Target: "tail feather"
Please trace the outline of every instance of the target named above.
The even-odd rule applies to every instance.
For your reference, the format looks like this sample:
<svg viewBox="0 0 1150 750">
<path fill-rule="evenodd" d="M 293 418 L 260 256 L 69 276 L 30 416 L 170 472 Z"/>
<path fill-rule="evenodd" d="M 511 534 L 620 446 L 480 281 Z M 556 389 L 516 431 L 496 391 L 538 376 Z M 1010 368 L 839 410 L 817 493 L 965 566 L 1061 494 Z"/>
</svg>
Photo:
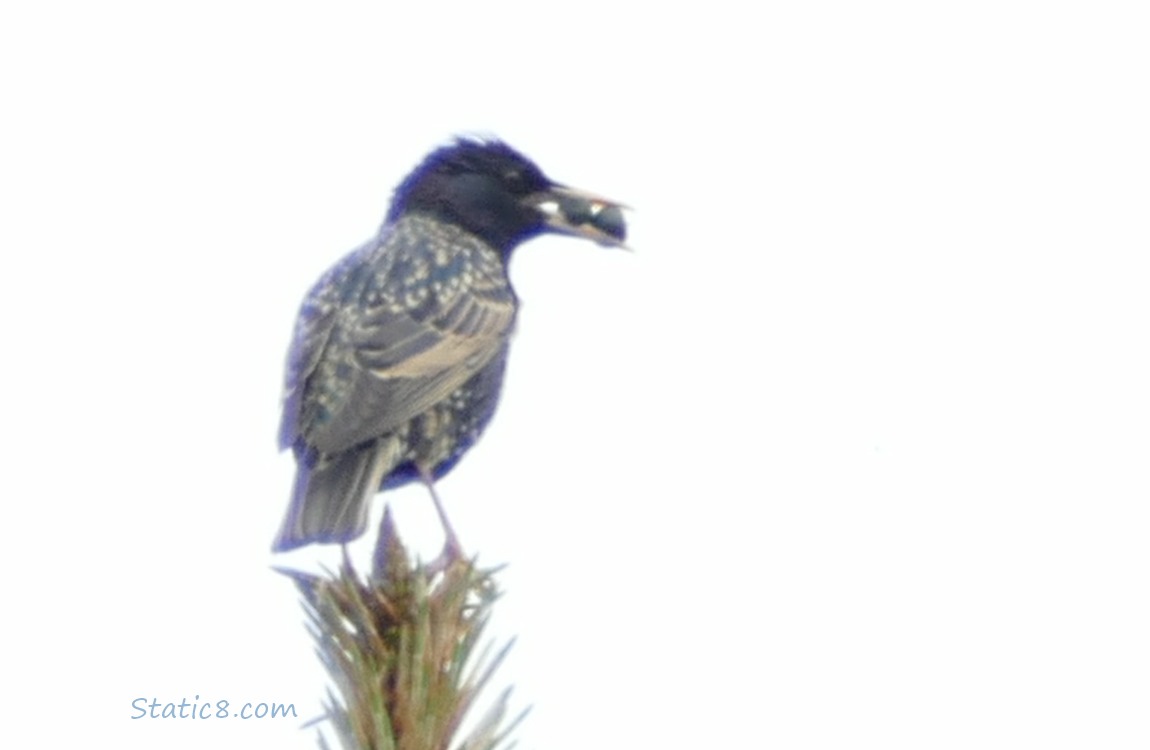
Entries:
<svg viewBox="0 0 1150 750">
<path fill-rule="evenodd" d="M 311 543 L 337 543 L 350 541 L 361 535 L 366 527 L 371 500 L 378 491 L 383 478 L 398 462 L 399 447 L 396 440 L 381 439 L 333 456 L 321 456 L 314 466 L 308 467 L 301 462 L 298 468 L 288 513 L 273 545 L 273 552 L 283 552 Z"/>
</svg>

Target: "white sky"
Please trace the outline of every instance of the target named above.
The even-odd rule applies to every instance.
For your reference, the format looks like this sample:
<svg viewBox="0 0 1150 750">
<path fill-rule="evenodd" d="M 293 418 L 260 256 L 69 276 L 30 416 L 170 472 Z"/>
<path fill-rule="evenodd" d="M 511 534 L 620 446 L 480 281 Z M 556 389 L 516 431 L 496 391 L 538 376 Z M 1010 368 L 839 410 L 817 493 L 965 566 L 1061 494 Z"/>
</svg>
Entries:
<svg viewBox="0 0 1150 750">
<path fill-rule="evenodd" d="M 502 676 L 534 710 L 519 734 L 522 748 L 651 747 L 890 748 L 1147 747 L 1150 653 L 1148 259 L 1150 27 L 1139 3 L 868 3 L 705 4 L 700 10 L 647 12 L 616 2 L 444 5 L 432 3 L 59 3 L 0 10 L 0 201 L 6 527 L 3 655 L 7 736 L 38 735 L 28 746 L 86 746 L 107 738 L 121 748 L 314 748 L 314 734 L 294 722 L 130 721 L 134 698 L 291 702 L 310 719 L 327 684 L 306 636 L 294 589 L 269 566 L 334 561 L 330 548 L 274 559 L 268 549 L 286 505 L 293 463 L 274 449 L 283 359 L 299 298 L 322 270 L 377 229 L 393 187 L 426 152 L 455 133 L 494 133 L 534 158 L 552 178 L 629 202 L 632 255 L 558 237 L 521 247 L 511 271 L 523 305 L 501 409 L 484 439 L 439 487 L 465 546 L 489 563 L 508 563 L 495 634 L 520 638 Z M 405 537 L 430 557 L 438 530 L 425 493 L 417 487 L 389 494 Z"/>
</svg>

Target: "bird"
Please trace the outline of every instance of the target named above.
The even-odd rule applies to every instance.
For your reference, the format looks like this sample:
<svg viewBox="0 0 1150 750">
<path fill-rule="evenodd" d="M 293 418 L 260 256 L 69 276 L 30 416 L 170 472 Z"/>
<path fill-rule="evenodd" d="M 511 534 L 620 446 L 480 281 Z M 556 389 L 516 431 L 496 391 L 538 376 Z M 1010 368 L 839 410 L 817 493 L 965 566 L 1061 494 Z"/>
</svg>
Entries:
<svg viewBox="0 0 1150 750">
<path fill-rule="evenodd" d="M 571 235 L 609 247 L 626 247 L 625 205 L 550 180 L 533 161 L 499 139 L 458 137 L 428 154 L 396 188 L 379 234 L 329 268 L 307 293 L 298 314 L 287 358 L 278 446 L 293 453 L 297 467 L 288 509 L 272 548 L 277 553 L 312 544 L 348 543 L 364 533 L 372 500 L 378 492 L 417 480 L 428 486 L 451 543 L 457 546 L 433 484 L 451 470 L 478 438 L 496 411 L 519 304 L 507 272 L 513 249 L 546 232 Z"/>
</svg>

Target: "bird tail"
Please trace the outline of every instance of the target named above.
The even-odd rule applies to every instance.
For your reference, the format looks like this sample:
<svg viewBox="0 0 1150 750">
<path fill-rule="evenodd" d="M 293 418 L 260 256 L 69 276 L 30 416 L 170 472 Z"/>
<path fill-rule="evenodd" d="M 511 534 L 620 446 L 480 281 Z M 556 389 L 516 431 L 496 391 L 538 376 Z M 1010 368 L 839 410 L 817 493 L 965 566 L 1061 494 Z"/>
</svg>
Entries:
<svg viewBox="0 0 1150 750">
<path fill-rule="evenodd" d="M 283 552 L 311 543 L 342 543 L 357 538 L 366 528 L 371 499 L 379 490 L 382 479 L 398 462 L 400 445 L 395 439 L 381 439 L 333 456 L 320 456 L 313 467 L 301 461 L 298 468 L 288 513 L 273 545 L 273 552 Z"/>
</svg>

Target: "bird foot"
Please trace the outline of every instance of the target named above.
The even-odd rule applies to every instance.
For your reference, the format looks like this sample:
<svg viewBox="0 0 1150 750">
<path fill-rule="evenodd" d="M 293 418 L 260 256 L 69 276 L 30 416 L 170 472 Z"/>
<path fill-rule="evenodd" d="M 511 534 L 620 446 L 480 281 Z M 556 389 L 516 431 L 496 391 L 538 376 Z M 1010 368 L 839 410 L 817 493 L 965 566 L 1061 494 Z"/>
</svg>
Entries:
<svg viewBox="0 0 1150 750">
<path fill-rule="evenodd" d="M 421 470 L 421 476 L 431 495 L 432 500 L 446 537 L 443 549 L 437 557 L 427 565 L 427 569 L 432 577 L 447 570 L 453 563 L 466 560 L 463 549 L 451 524 L 435 489 L 433 479 L 430 472 Z"/>
<path fill-rule="evenodd" d="M 458 562 L 466 562 L 466 558 L 456 538 L 452 534 L 446 541 L 440 553 L 431 561 L 424 566 L 429 579 L 433 578 L 445 572 Z"/>
</svg>

